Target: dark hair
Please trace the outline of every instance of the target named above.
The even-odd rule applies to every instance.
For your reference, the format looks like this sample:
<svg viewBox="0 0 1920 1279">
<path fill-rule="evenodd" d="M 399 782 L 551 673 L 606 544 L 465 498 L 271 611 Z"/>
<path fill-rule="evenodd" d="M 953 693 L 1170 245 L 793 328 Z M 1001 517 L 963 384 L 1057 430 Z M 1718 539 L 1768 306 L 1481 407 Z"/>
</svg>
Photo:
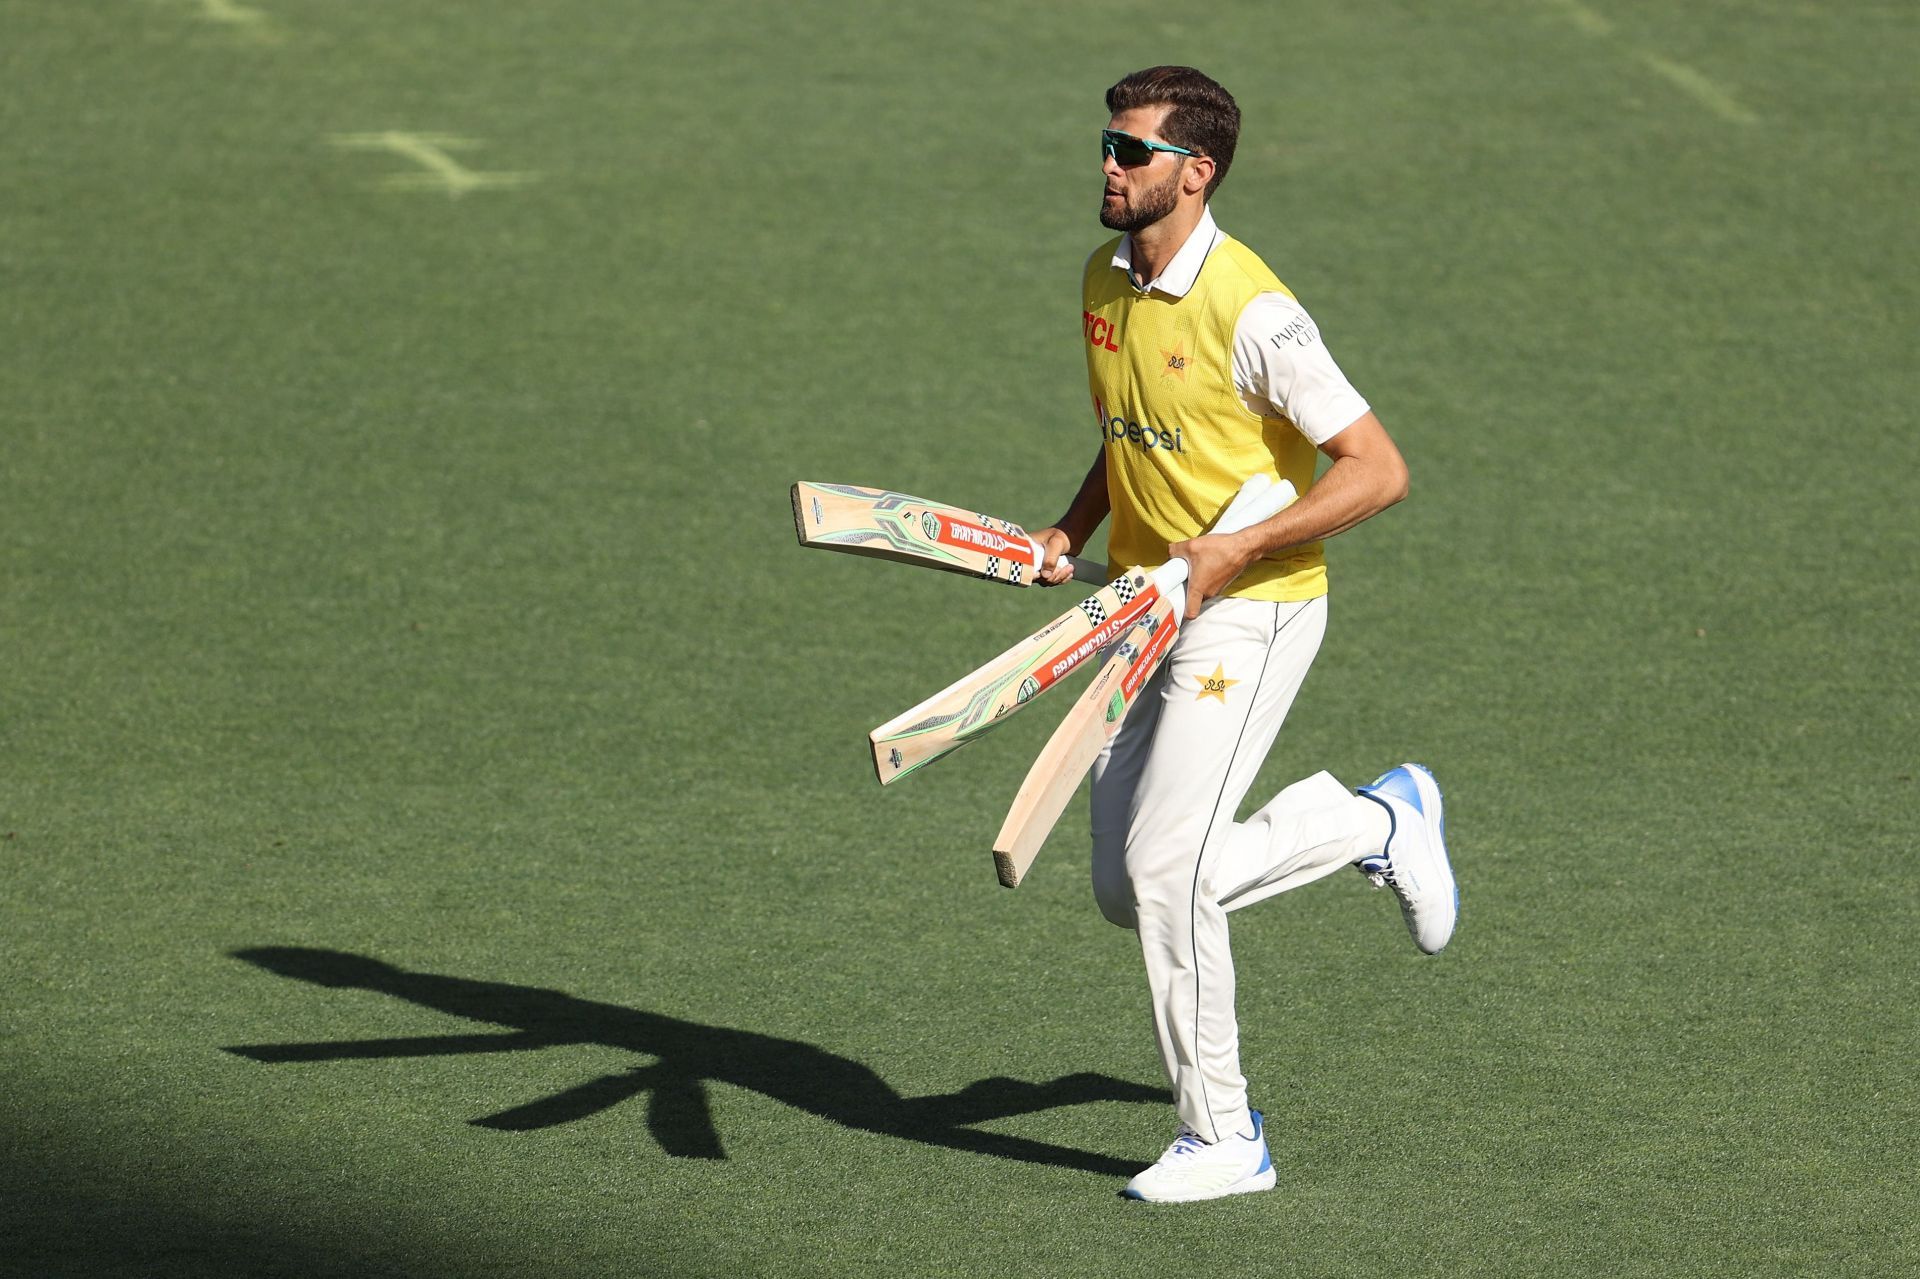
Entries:
<svg viewBox="0 0 1920 1279">
<path fill-rule="evenodd" d="M 1166 141 L 1214 159 L 1216 170 L 1205 191 L 1209 199 L 1224 179 L 1234 156 L 1240 124 L 1240 111 L 1233 97 L 1224 87 L 1194 68 L 1183 66 L 1157 66 L 1128 74 L 1106 92 L 1106 103 L 1111 113 L 1166 104 L 1172 108 L 1160 129 Z"/>
</svg>

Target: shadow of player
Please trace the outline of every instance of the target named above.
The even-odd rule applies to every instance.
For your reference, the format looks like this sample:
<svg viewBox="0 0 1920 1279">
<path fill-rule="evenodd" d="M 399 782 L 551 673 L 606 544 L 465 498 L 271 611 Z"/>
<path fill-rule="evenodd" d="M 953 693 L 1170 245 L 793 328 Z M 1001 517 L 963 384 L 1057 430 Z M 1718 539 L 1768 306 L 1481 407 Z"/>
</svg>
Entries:
<svg viewBox="0 0 1920 1279">
<path fill-rule="evenodd" d="M 402 1038 L 232 1046 L 224 1051 L 267 1063 L 434 1056 L 532 1050 L 563 1045 L 595 1044 L 656 1058 L 652 1063 L 590 1080 L 543 1099 L 470 1122 L 506 1132 L 536 1130 L 582 1119 L 645 1093 L 648 1129 L 667 1153 L 688 1158 L 726 1158 L 707 1103 L 709 1082 L 743 1087 L 845 1127 L 958 1150 L 1114 1176 L 1131 1176 L 1139 1165 L 1089 1152 L 971 1129 L 972 1124 L 1093 1101 L 1168 1102 L 1167 1091 L 1092 1073 L 1067 1075 L 1041 1084 L 995 1076 L 948 1094 L 904 1098 L 867 1066 L 807 1043 L 692 1022 L 532 987 L 407 971 L 368 957 L 323 949 L 265 947 L 239 950 L 233 956 L 270 972 L 327 987 L 364 989 L 396 997 L 446 1014 L 511 1028 L 498 1032 Z"/>
</svg>

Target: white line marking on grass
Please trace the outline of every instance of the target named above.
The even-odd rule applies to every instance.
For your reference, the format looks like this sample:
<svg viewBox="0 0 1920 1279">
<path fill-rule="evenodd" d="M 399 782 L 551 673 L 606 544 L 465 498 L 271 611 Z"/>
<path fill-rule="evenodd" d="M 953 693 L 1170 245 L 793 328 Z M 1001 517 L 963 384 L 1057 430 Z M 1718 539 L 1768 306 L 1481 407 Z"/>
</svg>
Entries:
<svg viewBox="0 0 1920 1279">
<path fill-rule="evenodd" d="M 268 19 L 264 12 L 231 0 L 199 0 L 203 16 L 208 20 L 237 25 L 256 25 L 265 23 Z"/>
<path fill-rule="evenodd" d="M 388 190 L 443 190 L 453 199 L 477 189 L 523 186 L 536 181 L 539 175 L 531 172 L 484 172 L 468 169 L 447 152 L 474 148 L 482 144 L 477 141 L 448 134 L 385 131 L 379 132 L 329 135 L 328 142 L 335 147 L 348 150 L 383 151 L 403 157 L 420 166 L 426 172 L 391 175 L 378 184 Z"/>
<path fill-rule="evenodd" d="M 1740 103 L 1728 92 L 1696 69 L 1659 54 L 1628 43 L 1626 47 L 1632 58 L 1682 91 L 1715 115 L 1728 122 L 1743 125 L 1757 124 L 1759 117 Z M 1585 34 L 1595 38 L 1612 40 L 1616 35 L 1613 21 L 1576 0 L 1537 0 L 1557 12 Z"/>
<path fill-rule="evenodd" d="M 1699 102 L 1713 113 L 1732 123 L 1744 125 L 1755 125 L 1759 118 L 1698 70 L 1651 52 L 1641 50 L 1636 53 L 1642 63 Z"/>
<path fill-rule="evenodd" d="M 1544 0 L 1549 6 L 1559 11 L 1580 30 L 1591 36 L 1604 37 L 1612 34 L 1613 26 L 1609 20 L 1576 0 Z"/>
<path fill-rule="evenodd" d="M 274 45 L 283 43 L 286 38 L 277 22 L 267 13 L 232 0 L 200 0 L 202 18 L 222 24 L 243 43 Z"/>
<path fill-rule="evenodd" d="M 191 6 L 200 20 L 222 26 L 240 44 L 275 45 L 285 43 L 286 36 L 275 18 L 267 12 L 238 0 L 155 0 L 160 4 L 177 9 L 182 6 Z"/>
</svg>

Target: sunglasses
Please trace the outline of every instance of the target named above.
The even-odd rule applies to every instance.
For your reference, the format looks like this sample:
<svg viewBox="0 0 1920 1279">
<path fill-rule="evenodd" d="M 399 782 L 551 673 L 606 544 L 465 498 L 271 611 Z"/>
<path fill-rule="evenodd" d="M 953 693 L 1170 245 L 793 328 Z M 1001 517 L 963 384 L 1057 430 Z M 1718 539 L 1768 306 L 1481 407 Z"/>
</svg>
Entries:
<svg viewBox="0 0 1920 1279">
<path fill-rule="evenodd" d="M 1147 140 L 1114 129 L 1104 129 L 1102 133 L 1102 157 L 1112 157 L 1123 169 L 1151 163 L 1156 152 L 1165 152 L 1179 155 L 1192 156 L 1199 154 L 1189 149 L 1165 143 Z"/>
</svg>

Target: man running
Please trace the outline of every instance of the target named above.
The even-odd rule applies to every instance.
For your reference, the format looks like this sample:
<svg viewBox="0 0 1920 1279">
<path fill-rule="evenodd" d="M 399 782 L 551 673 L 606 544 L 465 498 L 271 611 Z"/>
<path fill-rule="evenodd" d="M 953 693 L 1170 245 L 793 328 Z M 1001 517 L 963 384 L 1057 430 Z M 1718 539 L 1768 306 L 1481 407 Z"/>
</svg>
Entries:
<svg viewBox="0 0 1920 1279">
<path fill-rule="evenodd" d="M 1352 792 L 1324 771 L 1292 784 L 1244 823 L 1233 820 L 1316 654 L 1326 626 L 1327 577 L 1321 541 L 1366 520 L 1407 495 L 1407 468 L 1393 440 L 1329 354 L 1312 319 L 1257 255 L 1219 230 L 1207 205 L 1234 158 L 1240 112 L 1227 90 L 1193 68 L 1164 66 L 1129 74 L 1106 93 L 1110 117 L 1102 136 L 1103 225 L 1121 233 L 1090 256 L 1083 274 L 1083 334 L 1101 448 L 1064 517 L 1035 535 L 1053 556 L 1078 552 L 1107 517 L 1113 569 L 1188 559 L 1187 616 L 1173 650 L 1092 770 L 1093 890 L 1105 917 L 1139 934 L 1162 1060 L 1175 1093 L 1180 1133 L 1158 1162 L 1132 1179 L 1128 1197 L 1168 1203 L 1270 1189 L 1276 1176 L 1240 1067 L 1227 913 L 1353 865 L 1396 894 L 1417 947 L 1432 954 L 1448 944 L 1458 901 L 1443 837 L 1441 794 L 1427 769 L 1406 763 Z M 1292 482 L 1300 500 L 1263 523 L 1231 536 L 1202 535 L 1244 481 L 1256 471 Z M 1316 482 L 1316 449 L 1332 462 Z"/>
</svg>

